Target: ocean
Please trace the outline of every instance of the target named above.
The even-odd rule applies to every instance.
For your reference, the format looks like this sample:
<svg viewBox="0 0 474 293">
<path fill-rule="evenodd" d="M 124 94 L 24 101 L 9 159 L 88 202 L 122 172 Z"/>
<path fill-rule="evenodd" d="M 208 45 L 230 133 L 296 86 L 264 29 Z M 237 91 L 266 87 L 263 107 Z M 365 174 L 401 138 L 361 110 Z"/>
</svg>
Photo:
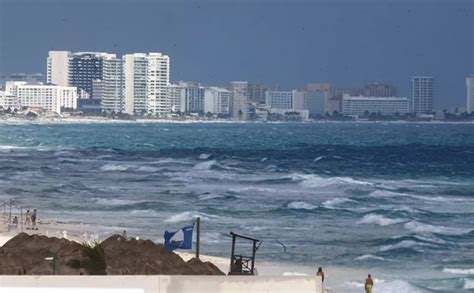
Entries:
<svg viewBox="0 0 474 293">
<path fill-rule="evenodd" d="M 468 292 L 474 290 L 474 124 L 394 123 L 308 123 L 252 124 L 213 123 L 189 124 L 157 124 L 48 124 L 0 125 L 0 201 L 13 199 L 17 205 L 38 209 L 40 218 L 56 219 L 68 223 L 82 223 L 103 236 L 127 230 L 129 235 L 163 242 L 163 231 L 177 229 L 192 222 L 198 215 L 201 219 L 201 253 L 226 257 L 230 254 L 230 231 L 255 237 L 264 241 L 257 253 L 258 260 L 315 266 L 332 266 L 370 272 L 381 280 L 373 292 Z M 360 292 L 363 280 L 355 280 L 348 276 L 337 284 L 338 292 Z"/>
</svg>

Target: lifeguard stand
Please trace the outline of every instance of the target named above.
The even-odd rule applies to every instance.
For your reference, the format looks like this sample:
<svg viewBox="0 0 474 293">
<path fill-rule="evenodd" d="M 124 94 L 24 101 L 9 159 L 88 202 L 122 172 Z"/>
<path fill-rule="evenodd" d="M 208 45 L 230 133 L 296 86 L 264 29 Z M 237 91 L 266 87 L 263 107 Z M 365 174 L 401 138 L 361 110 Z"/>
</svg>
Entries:
<svg viewBox="0 0 474 293">
<path fill-rule="evenodd" d="M 229 275 L 255 275 L 255 257 L 256 253 L 262 242 L 260 240 L 246 236 L 241 235 L 231 232 L 229 233 L 232 237 L 232 247 L 230 265 L 230 270 Z M 252 243 L 252 252 L 251 256 L 247 256 L 242 254 L 235 254 L 235 248 L 237 239 L 241 239 L 253 242 Z"/>
</svg>

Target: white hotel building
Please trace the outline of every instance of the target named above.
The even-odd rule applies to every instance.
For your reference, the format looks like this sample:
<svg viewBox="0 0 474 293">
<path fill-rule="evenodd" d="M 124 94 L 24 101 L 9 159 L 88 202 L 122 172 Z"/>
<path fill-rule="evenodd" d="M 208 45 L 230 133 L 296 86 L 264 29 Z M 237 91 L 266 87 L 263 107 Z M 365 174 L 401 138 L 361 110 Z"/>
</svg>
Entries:
<svg viewBox="0 0 474 293">
<path fill-rule="evenodd" d="M 472 76 L 466 78 L 467 94 L 467 107 L 466 109 L 468 113 L 474 112 L 474 75 L 470 75 Z"/>
<path fill-rule="evenodd" d="M 169 114 L 171 111 L 171 105 L 168 93 L 169 90 L 170 62 L 169 56 L 158 53 L 135 53 L 133 54 L 127 54 L 123 56 L 124 105 L 125 113 L 132 115 L 139 114 L 146 114 L 162 116 Z"/>
<path fill-rule="evenodd" d="M 209 112 L 215 114 L 230 114 L 231 96 L 231 92 L 223 88 L 214 87 L 210 87 L 205 89 L 204 96 L 204 112 L 208 113 Z"/>
<path fill-rule="evenodd" d="M 36 84 L 31 84 L 23 82 L 10 81 L 6 83 L 6 89 L 5 94 L 9 96 L 12 104 L 17 104 L 19 108 L 26 107 L 34 107 L 41 108 L 45 110 L 61 114 L 61 109 L 64 108 L 77 109 L 77 101 L 78 95 L 76 87 Z M 13 101 L 11 97 L 16 97 L 17 101 Z"/>
<path fill-rule="evenodd" d="M 410 101 L 405 97 L 375 97 L 355 96 L 351 96 L 347 94 L 344 94 L 342 100 L 342 114 L 352 116 L 363 116 L 366 112 L 371 113 L 380 113 L 383 115 L 393 115 L 397 113 L 401 115 L 406 114 L 410 112 Z"/>
</svg>

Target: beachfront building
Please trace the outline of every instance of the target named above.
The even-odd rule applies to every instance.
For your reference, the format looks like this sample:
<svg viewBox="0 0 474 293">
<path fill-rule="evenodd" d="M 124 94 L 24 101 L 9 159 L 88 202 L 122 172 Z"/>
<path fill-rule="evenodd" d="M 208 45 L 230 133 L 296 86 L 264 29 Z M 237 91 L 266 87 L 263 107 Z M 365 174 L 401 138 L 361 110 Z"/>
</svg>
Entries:
<svg viewBox="0 0 474 293">
<path fill-rule="evenodd" d="M 230 84 L 230 88 L 232 103 L 232 112 L 233 120 L 238 121 L 244 121 L 248 120 L 249 116 L 250 105 L 249 100 L 249 83 L 246 81 L 232 81 Z"/>
<path fill-rule="evenodd" d="M 231 95 L 229 90 L 223 88 L 215 87 L 205 88 L 204 99 L 204 112 L 208 113 L 219 114 L 226 114 L 224 115 L 230 114 L 230 109 Z"/>
<path fill-rule="evenodd" d="M 47 83 L 62 86 L 69 86 L 69 60 L 71 52 L 67 51 L 49 51 L 47 59 Z"/>
<path fill-rule="evenodd" d="M 474 75 L 470 75 L 472 76 L 466 78 L 467 94 L 467 105 L 466 110 L 469 114 L 470 113 L 474 112 Z"/>
<path fill-rule="evenodd" d="M 263 84 L 258 82 L 249 82 L 248 85 L 248 101 L 249 103 L 253 103 L 256 105 L 261 105 L 265 103 L 265 92 L 267 91 L 267 87 Z"/>
<path fill-rule="evenodd" d="M 429 114 L 433 112 L 433 102 L 434 82 L 433 77 L 423 76 L 417 76 L 412 78 L 412 111 L 417 115 Z"/>
<path fill-rule="evenodd" d="M 40 73 L 0 73 L 0 86 L 1 88 L 4 84 L 5 86 L 6 81 L 24 81 L 32 83 L 42 83 L 46 82 L 46 79 L 44 74 Z"/>
<path fill-rule="evenodd" d="M 100 99 L 101 111 L 108 113 L 114 112 L 117 113 L 124 111 L 123 90 L 123 75 L 122 60 L 114 55 L 110 54 L 102 58 L 102 79 L 100 80 L 93 81 L 93 86 L 92 90 L 94 99 Z"/>
<path fill-rule="evenodd" d="M 60 114 L 62 108 L 76 109 L 78 96 L 76 87 L 59 86 L 55 85 L 33 84 L 25 82 L 6 82 L 6 92 L 10 95 L 18 98 L 18 103 L 19 107 L 29 107 L 42 108 L 42 109 Z"/>
<path fill-rule="evenodd" d="M 20 107 L 18 98 L 16 96 L 9 94 L 5 91 L 0 90 L 0 110 L 1 108 L 6 109 L 19 109 Z"/>
<path fill-rule="evenodd" d="M 204 113 L 204 100 L 205 88 L 200 85 L 196 85 L 190 82 L 182 83 L 181 96 L 181 111 L 188 113 Z"/>
<path fill-rule="evenodd" d="M 372 83 L 367 85 L 366 85 L 363 90 L 363 96 L 372 97 L 396 97 L 397 95 L 397 91 L 396 87 L 393 86 L 388 84 Z"/>
<path fill-rule="evenodd" d="M 185 83 L 180 81 L 179 83 L 171 83 L 168 87 L 168 96 L 170 104 L 171 113 L 181 113 L 181 99 L 182 91 L 185 86 Z"/>
<path fill-rule="evenodd" d="M 285 109 L 292 109 L 293 107 L 293 92 L 291 91 L 267 91 L 266 94 L 266 101 L 265 103 L 268 108 Z"/>
<path fill-rule="evenodd" d="M 372 114 L 373 113 L 384 115 L 393 115 L 397 114 L 404 115 L 410 112 L 410 103 L 407 97 L 374 97 L 356 96 L 352 96 L 345 94 L 342 99 L 342 114 L 350 116 L 362 116 L 368 113 Z"/>
<path fill-rule="evenodd" d="M 326 83 L 308 83 L 306 86 L 306 93 L 307 91 L 306 100 L 306 107 L 309 112 L 309 115 L 313 116 L 316 115 L 323 115 L 330 110 L 328 109 L 330 94 L 330 84 Z"/>
<path fill-rule="evenodd" d="M 127 54 L 122 57 L 123 63 L 124 99 L 124 106 L 125 112 L 131 115 L 141 115 L 145 114 L 161 116 L 168 115 L 171 111 L 171 107 L 168 93 L 169 87 L 170 63 L 169 56 L 158 53 L 135 53 L 133 54 Z"/>
<path fill-rule="evenodd" d="M 303 91 L 291 90 L 293 91 L 266 91 L 266 107 L 274 109 L 284 109 L 303 110 L 307 110 L 307 93 Z"/>
</svg>

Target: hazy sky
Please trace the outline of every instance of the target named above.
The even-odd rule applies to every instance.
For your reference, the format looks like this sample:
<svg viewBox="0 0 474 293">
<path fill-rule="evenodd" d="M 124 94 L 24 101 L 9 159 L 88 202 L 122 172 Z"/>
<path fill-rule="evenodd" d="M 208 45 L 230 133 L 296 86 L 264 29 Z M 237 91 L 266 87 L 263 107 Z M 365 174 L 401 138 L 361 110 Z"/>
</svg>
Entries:
<svg viewBox="0 0 474 293">
<path fill-rule="evenodd" d="M 226 84 L 231 80 L 250 80 L 279 85 L 283 89 L 301 88 L 306 82 L 327 82 L 340 87 L 356 87 L 373 81 L 394 83 L 402 95 L 410 96 L 410 80 L 412 75 L 431 75 L 435 77 L 435 107 L 465 106 L 466 94 L 465 77 L 474 72 L 474 29 L 473 0 L 414 0 L 410 1 L 364 0 L 305 1 L 301 0 L 270 1 L 226 0 L 189 1 L 185 0 L 163 1 L 102 0 L 94 1 L 64 0 L 0 0 L 0 72 L 45 72 L 47 51 L 51 50 L 102 51 L 123 53 L 158 51 L 170 55 L 172 64 L 172 80 L 192 80 L 207 84 Z"/>
</svg>

